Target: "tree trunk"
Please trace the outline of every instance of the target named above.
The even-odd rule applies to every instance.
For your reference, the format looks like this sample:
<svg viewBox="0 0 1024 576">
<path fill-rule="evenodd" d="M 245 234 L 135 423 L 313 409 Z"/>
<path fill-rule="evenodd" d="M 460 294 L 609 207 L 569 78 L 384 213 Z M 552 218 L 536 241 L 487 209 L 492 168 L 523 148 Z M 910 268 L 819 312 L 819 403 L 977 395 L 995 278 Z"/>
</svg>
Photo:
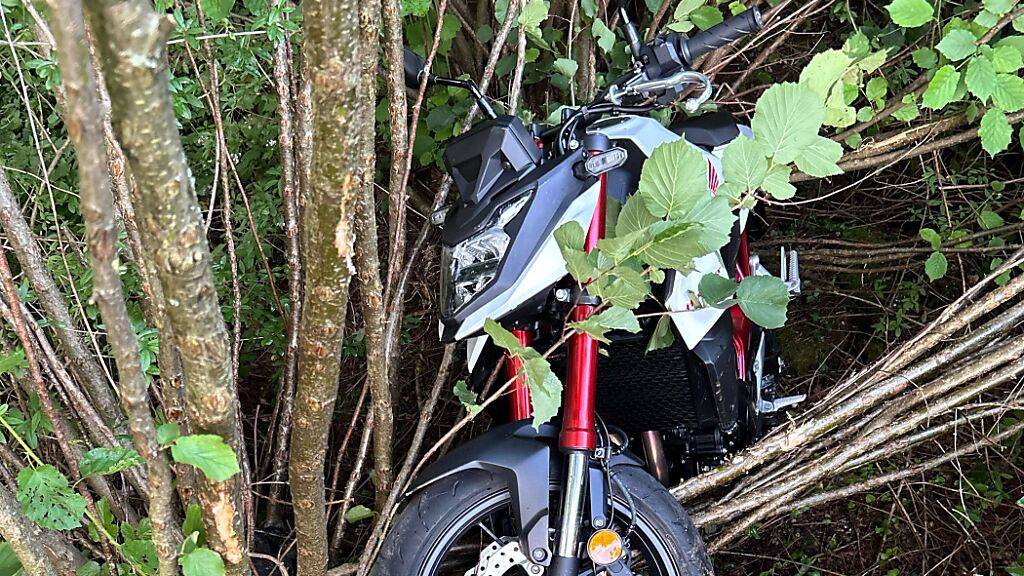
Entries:
<svg viewBox="0 0 1024 576">
<path fill-rule="evenodd" d="M 353 269 L 353 216 L 359 190 L 361 140 L 373 118 L 373 106 L 364 100 L 360 87 L 361 53 L 359 29 L 359 4 L 353 0 L 312 0 L 304 5 L 305 40 L 303 45 L 306 79 L 311 85 L 313 141 L 308 187 L 305 191 L 302 231 L 306 277 L 299 345 L 299 368 L 292 428 L 289 476 L 295 519 L 299 576 L 323 576 L 328 559 L 324 485 L 324 464 L 329 427 L 337 394 L 342 341 L 346 317 L 349 285 Z"/>
<path fill-rule="evenodd" d="M 156 439 L 156 424 L 151 412 L 147 383 L 141 368 L 138 342 L 132 327 L 119 275 L 114 266 L 118 233 L 114 220 L 114 206 L 103 141 L 102 114 L 90 65 L 81 4 L 78 0 L 50 0 L 48 4 L 66 96 L 65 123 L 77 153 L 81 206 L 87 230 L 86 238 L 93 272 L 94 294 L 107 330 L 107 339 L 113 351 L 118 370 L 122 404 L 129 417 L 128 426 L 135 447 L 146 463 L 150 516 L 161 576 L 174 576 L 179 573 L 177 557 L 182 538 L 178 527 L 172 471 L 165 453 L 161 451 Z"/>
<path fill-rule="evenodd" d="M 9 544 L 21 563 L 26 576 L 75 576 L 77 566 L 83 563 L 83 559 L 79 553 L 55 533 L 40 528 L 23 515 L 19 504 L 14 497 L 6 488 L 0 487 L 0 536 Z"/>
<path fill-rule="evenodd" d="M 185 382 L 186 411 L 192 433 L 217 434 L 241 453 L 241 437 L 236 416 L 237 394 L 231 375 L 229 340 L 213 280 L 210 255 L 203 224 L 177 127 L 167 80 L 166 39 L 172 27 L 170 20 L 157 14 L 146 0 L 88 0 L 86 5 L 96 39 L 111 103 L 114 127 L 136 181 L 135 202 L 145 249 L 153 256 L 158 277 L 166 299 L 168 317 L 179 351 Z M 248 573 L 248 567 L 239 505 L 242 486 L 238 475 L 222 483 L 203 477 L 197 484 L 210 546 L 224 557 L 229 576 Z"/>
<path fill-rule="evenodd" d="M 51 324 L 62 352 L 67 356 L 71 370 L 88 393 L 97 410 L 111 428 L 117 429 L 122 419 L 116 399 L 107 377 L 78 331 L 59 288 L 45 265 L 46 257 L 37 244 L 31 228 L 23 215 L 17 199 L 5 179 L 0 184 L 0 211 L 9 215 L 3 226 L 12 249 L 38 297 L 41 306 Z"/>
</svg>

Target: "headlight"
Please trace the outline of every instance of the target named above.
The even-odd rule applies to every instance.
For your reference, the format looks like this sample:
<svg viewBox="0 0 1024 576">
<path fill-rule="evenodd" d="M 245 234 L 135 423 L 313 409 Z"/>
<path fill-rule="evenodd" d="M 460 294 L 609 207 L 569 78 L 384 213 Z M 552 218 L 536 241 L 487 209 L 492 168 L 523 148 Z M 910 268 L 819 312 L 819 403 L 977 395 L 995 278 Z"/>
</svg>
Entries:
<svg viewBox="0 0 1024 576">
<path fill-rule="evenodd" d="M 444 246 L 442 254 L 442 298 L 444 315 L 451 316 L 462 307 L 494 278 L 510 242 L 510 238 L 503 228 L 522 210 L 528 201 L 530 196 L 526 194 L 504 206 L 497 213 L 478 233 L 452 247 Z"/>
</svg>

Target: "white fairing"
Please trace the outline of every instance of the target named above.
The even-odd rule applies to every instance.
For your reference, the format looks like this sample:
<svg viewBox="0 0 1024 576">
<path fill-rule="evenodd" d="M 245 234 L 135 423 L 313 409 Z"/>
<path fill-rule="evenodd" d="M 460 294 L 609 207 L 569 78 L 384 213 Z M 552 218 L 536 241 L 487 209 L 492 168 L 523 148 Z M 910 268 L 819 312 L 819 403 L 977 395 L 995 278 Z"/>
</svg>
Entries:
<svg viewBox="0 0 1024 576">
<path fill-rule="evenodd" d="M 493 300 L 467 317 L 455 335 L 455 339 L 459 340 L 482 329 L 486 318 L 500 319 L 507 313 L 564 277 L 567 273 L 565 262 L 553 234 L 546 241 L 520 277 L 503 295 Z M 574 200 L 555 227 L 555 229 L 570 221 L 577 221 L 584 230 L 588 228 L 594 212 L 600 190 L 600 184 L 596 183 Z"/>
<path fill-rule="evenodd" d="M 541 291 L 546 289 L 567 274 L 566 266 L 555 240 L 552 236 L 545 243 L 524 273 L 504 296 L 496 299 L 467 318 L 454 337 L 459 340 L 480 330 L 486 318 L 498 319 Z M 711 329 L 725 311 L 714 308 L 694 308 L 692 296 L 698 294 L 698 284 L 704 274 L 712 273 L 727 276 L 721 255 L 716 252 L 695 260 L 695 270 L 685 274 L 676 274 L 665 305 L 673 313 L 671 317 L 688 348 L 693 349 Z M 592 125 L 589 131 L 603 133 L 612 140 L 627 140 L 633 142 L 642 153 L 649 157 L 657 146 L 682 138 L 649 117 L 622 116 L 605 119 Z M 600 184 L 595 184 L 574 201 L 557 226 L 572 220 L 576 221 L 585 229 L 589 226 L 600 190 Z M 709 185 L 714 191 L 721 182 L 723 146 L 709 152 L 699 149 L 709 162 Z M 488 339 L 486 334 L 467 340 L 469 368 L 473 370 Z M 741 230 L 745 228 L 749 211 L 743 209 L 739 215 Z M 749 127 L 739 126 L 742 136 L 753 137 Z M 754 273 L 767 273 L 762 266 Z"/>
<path fill-rule="evenodd" d="M 702 275 L 713 273 L 728 277 L 720 254 L 716 252 L 694 260 L 695 270 L 685 274 L 676 274 L 664 304 L 671 314 L 672 320 L 688 348 L 693 349 L 712 328 L 725 311 L 711 307 L 695 308 L 692 296 L 699 294 L 698 286 Z M 682 138 L 652 118 L 625 116 L 611 118 L 595 123 L 590 130 L 604 134 L 613 140 L 627 140 L 632 142 L 649 158 L 656 147 L 664 143 L 676 141 Z M 697 147 L 709 162 L 709 185 L 714 192 L 721 182 L 723 145 L 710 153 Z M 741 210 L 739 215 L 741 230 L 745 228 L 749 210 Z M 741 135 L 748 137 L 754 136 L 748 127 L 740 126 Z"/>
</svg>

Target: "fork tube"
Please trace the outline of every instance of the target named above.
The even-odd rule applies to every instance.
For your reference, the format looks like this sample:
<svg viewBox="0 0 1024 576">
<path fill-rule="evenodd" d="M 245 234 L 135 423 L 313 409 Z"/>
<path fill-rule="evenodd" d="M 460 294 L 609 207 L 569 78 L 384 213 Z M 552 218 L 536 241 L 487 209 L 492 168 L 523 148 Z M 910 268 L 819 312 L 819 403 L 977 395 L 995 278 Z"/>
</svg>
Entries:
<svg viewBox="0 0 1024 576">
<path fill-rule="evenodd" d="M 584 333 L 577 333 L 572 336 L 569 344 L 568 365 L 568 373 L 563 422 L 560 438 L 560 446 L 563 451 L 581 450 L 592 451 L 596 446 L 595 418 L 594 411 L 597 372 L 598 344 L 592 337 Z M 596 206 L 585 243 L 585 250 L 589 252 L 595 248 L 599 240 L 604 236 L 605 226 L 605 212 L 606 174 L 601 174 L 600 179 L 600 189 Z M 588 304 L 579 304 L 572 310 L 572 320 L 577 321 L 585 320 L 593 314 L 595 306 Z"/>
<path fill-rule="evenodd" d="M 559 440 L 560 448 L 569 455 L 558 542 L 549 572 L 553 576 L 576 576 L 579 572 L 578 550 L 584 501 L 587 493 L 587 477 L 590 455 L 596 447 L 595 412 L 598 348 L 598 343 L 589 335 L 578 333 L 572 336 L 569 345 L 567 383 L 563 413 L 563 422 Z M 607 183 L 606 174 L 601 174 L 597 203 L 583 248 L 588 252 L 595 249 L 605 230 L 605 200 Z M 588 302 L 576 306 L 572 312 L 573 321 L 584 320 L 592 315 L 596 307 Z M 591 154 L 602 151 L 591 149 Z"/>
<path fill-rule="evenodd" d="M 506 380 L 515 378 L 509 397 L 509 412 L 511 421 L 518 421 L 532 417 L 532 410 L 530 392 L 523 370 L 524 364 L 522 360 L 506 353 Z M 513 329 L 512 334 L 518 339 L 520 346 L 529 346 L 532 341 L 532 332 L 524 329 Z"/>
</svg>

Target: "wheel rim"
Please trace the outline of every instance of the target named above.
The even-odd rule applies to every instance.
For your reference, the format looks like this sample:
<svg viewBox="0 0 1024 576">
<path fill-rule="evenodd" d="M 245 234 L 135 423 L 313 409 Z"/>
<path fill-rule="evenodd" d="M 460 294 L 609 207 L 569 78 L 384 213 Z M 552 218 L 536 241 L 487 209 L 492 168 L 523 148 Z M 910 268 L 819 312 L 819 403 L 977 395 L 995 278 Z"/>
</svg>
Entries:
<svg viewBox="0 0 1024 576">
<path fill-rule="evenodd" d="M 517 538 L 511 519 L 511 498 L 507 489 L 483 497 L 471 505 L 468 510 L 459 517 L 448 523 L 441 538 L 433 543 L 424 563 L 420 576 L 464 576 L 467 571 L 475 567 L 484 548 L 496 538 Z M 632 551 L 631 568 L 636 576 L 680 576 L 680 572 L 671 559 L 668 545 L 660 533 L 642 513 L 636 511 L 636 526 L 629 540 Z M 614 514 L 612 526 L 622 534 L 626 527 L 621 521 L 630 514 L 629 505 L 617 496 L 613 498 Z M 523 567 L 515 566 L 503 572 L 501 576 L 532 576 Z M 581 564 L 580 576 L 593 576 L 595 572 L 591 564 L 585 560 Z"/>
</svg>

